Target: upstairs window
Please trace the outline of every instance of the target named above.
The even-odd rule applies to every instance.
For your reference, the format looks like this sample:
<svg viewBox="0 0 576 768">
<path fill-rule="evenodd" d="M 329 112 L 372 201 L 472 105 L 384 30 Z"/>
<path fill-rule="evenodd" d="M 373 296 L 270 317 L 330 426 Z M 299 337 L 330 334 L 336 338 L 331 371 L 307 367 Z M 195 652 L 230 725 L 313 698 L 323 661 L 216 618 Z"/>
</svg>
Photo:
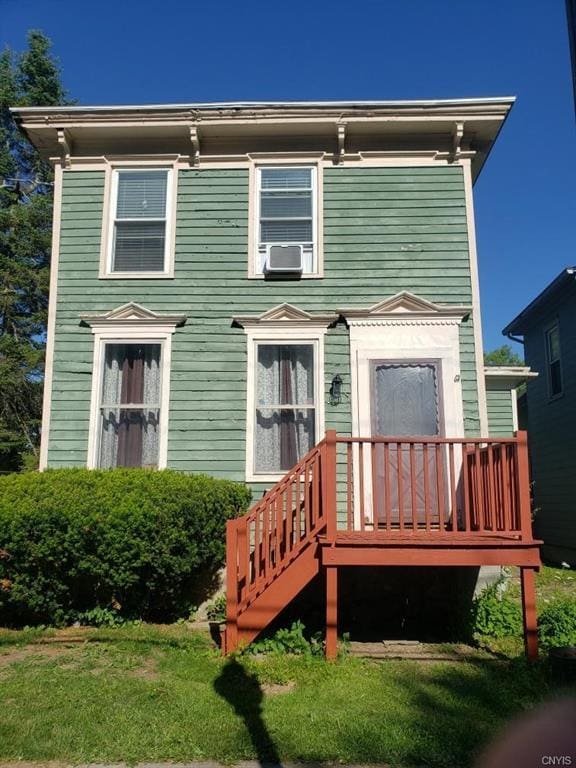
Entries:
<svg viewBox="0 0 576 768">
<path fill-rule="evenodd" d="M 169 220 L 171 177 L 172 171 L 168 169 L 127 169 L 114 171 L 112 179 L 111 220 L 109 236 L 109 248 L 108 273 L 115 275 L 138 276 L 142 275 L 159 276 L 168 274 L 168 253 L 170 244 Z"/>
<path fill-rule="evenodd" d="M 549 394 L 551 398 L 558 396 L 563 393 L 560 342 L 558 323 L 546 331 L 546 346 Z"/>
<path fill-rule="evenodd" d="M 161 397 L 161 343 L 105 343 L 104 348 L 104 361 L 100 405 L 99 468 L 139 467 L 158 468 L 159 448 Z"/>
<path fill-rule="evenodd" d="M 257 174 L 256 274 L 267 274 L 271 247 L 276 246 L 296 246 L 301 249 L 302 259 L 302 274 L 313 274 L 318 271 L 317 260 L 317 167 L 293 166 L 278 167 L 258 167 Z"/>
</svg>

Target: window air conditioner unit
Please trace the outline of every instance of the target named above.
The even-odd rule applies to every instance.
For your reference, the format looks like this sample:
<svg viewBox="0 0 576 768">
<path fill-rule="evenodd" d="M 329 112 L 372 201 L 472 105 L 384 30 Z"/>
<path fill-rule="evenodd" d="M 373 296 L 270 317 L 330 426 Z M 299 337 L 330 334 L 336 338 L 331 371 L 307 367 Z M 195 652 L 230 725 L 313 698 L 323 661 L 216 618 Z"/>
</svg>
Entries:
<svg viewBox="0 0 576 768">
<path fill-rule="evenodd" d="M 288 273 L 301 274 L 303 270 L 303 252 L 302 245 L 275 244 L 267 246 L 266 263 L 266 272 L 271 273 Z"/>
</svg>

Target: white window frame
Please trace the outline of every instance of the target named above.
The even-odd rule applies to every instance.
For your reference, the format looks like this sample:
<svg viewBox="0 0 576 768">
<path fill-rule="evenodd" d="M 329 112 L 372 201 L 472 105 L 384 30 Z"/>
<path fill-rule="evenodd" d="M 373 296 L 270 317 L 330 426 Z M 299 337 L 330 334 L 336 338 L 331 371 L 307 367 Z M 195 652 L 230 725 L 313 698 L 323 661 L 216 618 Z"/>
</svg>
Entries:
<svg viewBox="0 0 576 768">
<path fill-rule="evenodd" d="M 279 158 L 273 160 L 252 162 L 250 168 L 250 181 L 249 248 L 249 264 L 248 277 L 254 279 L 265 279 L 265 273 L 260 267 L 260 214 L 261 170 L 266 169 L 304 168 L 312 170 L 312 272 L 303 271 L 300 276 L 302 279 L 319 278 L 323 276 L 323 228 L 322 224 L 323 210 L 323 198 L 322 165 L 320 161 L 307 159 L 300 160 Z M 300 245 L 292 241 L 292 245 Z"/>
<path fill-rule="evenodd" d="M 170 390 L 171 350 L 172 335 L 176 326 L 157 327 L 147 327 L 142 325 L 135 327 L 127 327 L 119 325 L 106 328 L 93 328 L 94 337 L 94 349 L 87 467 L 91 469 L 99 468 L 99 458 L 101 434 L 101 421 L 100 417 L 101 399 L 104 371 L 105 348 L 107 344 L 160 344 L 160 426 L 158 456 L 158 469 L 164 469 L 167 465 L 168 430 Z"/>
<path fill-rule="evenodd" d="M 315 436 L 315 443 L 319 442 L 324 435 L 325 409 L 324 343 L 325 327 L 321 328 L 289 330 L 284 328 L 246 329 L 247 339 L 247 411 L 246 434 L 246 481 L 252 483 L 275 483 L 286 475 L 286 470 L 275 473 L 256 473 L 255 468 L 256 428 L 256 413 L 257 399 L 256 395 L 257 375 L 257 348 L 259 344 L 272 345 L 299 345 L 306 344 L 314 346 Z"/>
<path fill-rule="evenodd" d="M 545 328 L 544 334 L 547 381 L 548 393 L 548 400 L 555 400 L 564 396 L 564 380 L 562 358 L 562 348 L 561 343 L 559 322 L 557 320 Z M 560 381 L 561 387 L 559 392 L 555 393 L 552 392 L 552 381 L 551 366 L 557 361 L 559 365 L 560 375 Z M 550 350 L 550 336 L 555 331 L 558 336 L 559 356 L 552 360 Z"/>
<path fill-rule="evenodd" d="M 177 184 L 177 165 L 164 162 L 150 162 L 136 165 L 120 164 L 108 165 L 105 180 L 105 207 L 103 215 L 102 243 L 100 267 L 100 279 L 169 279 L 174 278 L 174 264 Z M 165 234 L 164 267 L 162 271 L 112 271 L 113 257 L 114 235 L 116 218 L 119 174 L 124 171 L 134 172 L 167 171 L 167 177 L 165 223 Z M 138 219 L 144 221 L 148 219 Z"/>
</svg>

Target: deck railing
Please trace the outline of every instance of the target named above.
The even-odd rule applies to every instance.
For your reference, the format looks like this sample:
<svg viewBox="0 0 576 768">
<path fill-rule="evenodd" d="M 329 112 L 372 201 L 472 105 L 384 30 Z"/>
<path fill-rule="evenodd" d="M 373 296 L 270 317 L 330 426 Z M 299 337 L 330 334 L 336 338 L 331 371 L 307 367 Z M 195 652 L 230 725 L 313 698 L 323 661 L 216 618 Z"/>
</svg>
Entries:
<svg viewBox="0 0 576 768">
<path fill-rule="evenodd" d="M 309 546 L 314 546 L 319 535 L 329 543 L 342 538 L 372 539 L 379 545 L 409 538 L 416 544 L 440 540 L 466 543 L 488 537 L 528 542 L 532 540 L 528 462 L 526 433 L 520 432 L 513 438 L 375 437 L 338 437 L 335 431 L 328 431 L 325 438 L 306 455 L 243 516 L 227 523 L 227 619 L 231 627 L 240 614 Z"/>
<path fill-rule="evenodd" d="M 326 481 L 329 474 L 326 467 L 326 440 L 322 440 L 242 517 L 227 522 L 227 574 L 237 574 L 235 589 L 228 596 L 227 604 L 240 612 L 278 576 L 326 527 L 327 492 Z"/>
<path fill-rule="evenodd" d="M 531 539 L 530 505 L 526 433 L 519 433 L 513 438 L 379 437 L 363 438 L 336 437 L 338 492 L 338 530 L 386 535 L 393 538 L 421 534 L 429 538 L 492 535 Z"/>
</svg>

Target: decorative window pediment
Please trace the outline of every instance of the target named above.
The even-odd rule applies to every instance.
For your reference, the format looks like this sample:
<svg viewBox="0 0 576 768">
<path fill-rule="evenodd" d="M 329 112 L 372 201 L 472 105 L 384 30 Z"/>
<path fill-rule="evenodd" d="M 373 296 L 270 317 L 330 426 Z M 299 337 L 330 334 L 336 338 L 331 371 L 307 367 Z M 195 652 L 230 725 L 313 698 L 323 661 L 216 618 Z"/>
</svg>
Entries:
<svg viewBox="0 0 576 768">
<path fill-rule="evenodd" d="M 313 314 L 287 303 L 283 303 L 259 315 L 244 315 L 234 317 L 234 321 L 245 328 L 257 326 L 295 326 L 299 327 L 312 326 L 321 326 L 325 327 L 338 319 L 338 314 Z"/>
<path fill-rule="evenodd" d="M 139 326 L 175 326 L 183 324 L 186 320 L 186 315 L 159 314 L 140 305 L 134 302 L 130 302 L 103 314 L 84 314 L 80 315 L 81 320 L 92 328 L 99 327 L 106 327 L 114 325 Z"/>
<path fill-rule="evenodd" d="M 340 314 L 345 317 L 347 321 L 354 323 L 380 324 L 413 322 L 438 324 L 460 322 L 471 313 L 471 306 L 437 304 L 407 291 L 402 291 L 367 308 L 348 308 L 339 310 Z"/>
</svg>

